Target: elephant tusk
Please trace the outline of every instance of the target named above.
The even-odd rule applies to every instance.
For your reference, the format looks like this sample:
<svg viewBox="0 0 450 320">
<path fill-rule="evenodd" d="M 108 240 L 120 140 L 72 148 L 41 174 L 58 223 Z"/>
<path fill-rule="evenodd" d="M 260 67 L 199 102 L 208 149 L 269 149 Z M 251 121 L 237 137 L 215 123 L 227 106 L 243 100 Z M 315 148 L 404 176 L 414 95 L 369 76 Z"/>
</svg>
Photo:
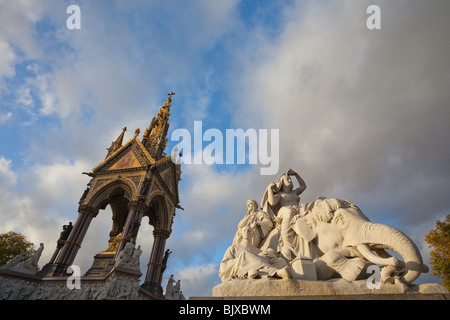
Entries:
<svg viewBox="0 0 450 320">
<path fill-rule="evenodd" d="M 382 258 L 374 254 L 367 244 L 360 244 L 356 246 L 358 250 L 366 259 L 375 264 L 383 265 L 387 265 L 397 267 L 405 266 L 403 262 L 394 257 L 386 258 Z"/>
</svg>

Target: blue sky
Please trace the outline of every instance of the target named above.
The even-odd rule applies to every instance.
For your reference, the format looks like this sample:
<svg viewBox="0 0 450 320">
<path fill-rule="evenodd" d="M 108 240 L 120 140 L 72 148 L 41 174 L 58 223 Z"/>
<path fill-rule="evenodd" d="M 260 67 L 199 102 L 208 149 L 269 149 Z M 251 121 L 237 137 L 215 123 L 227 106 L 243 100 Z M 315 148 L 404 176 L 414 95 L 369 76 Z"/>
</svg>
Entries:
<svg viewBox="0 0 450 320">
<path fill-rule="evenodd" d="M 91 169 L 104 159 L 107 148 L 125 126 L 129 127 L 125 139 L 131 139 L 135 128 L 145 128 L 164 101 L 168 92 L 174 91 L 169 133 L 178 128 L 193 130 L 194 121 L 202 121 L 203 129 L 216 128 L 224 132 L 229 128 L 280 129 L 280 172 L 272 176 L 260 176 L 259 165 L 184 165 L 180 188 L 181 205 L 186 209 L 177 213 L 167 247 L 173 251 L 166 274 L 181 279 L 185 295 L 210 295 L 212 287 L 220 282 L 217 275 L 219 263 L 234 234 L 237 223 L 246 211 L 245 202 L 249 197 L 260 201 L 266 186 L 291 167 L 300 173 L 308 185 L 301 201 L 310 202 L 320 196 L 339 197 L 353 201 L 374 221 L 393 225 L 408 234 L 418 245 L 426 261 L 430 251 L 422 238 L 450 209 L 449 122 L 450 118 L 448 85 L 449 79 L 448 2 L 443 0 L 423 1 L 412 0 L 392 1 L 206 1 L 0 1 L 0 232 L 15 230 L 23 233 L 36 244 L 43 241 L 46 247 L 42 260 L 48 260 L 63 224 L 76 219 L 78 201 L 89 178 L 80 173 Z M 111 224 L 107 209 L 94 220 L 76 261 L 83 269 L 89 268 L 93 255 L 106 246 Z M 382 9 L 382 30 L 368 30 L 366 8 L 377 3 Z M 66 29 L 67 7 L 75 3 L 81 8 L 81 30 Z M 144 225 L 138 237 L 145 251 L 140 264 L 146 265 L 151 248 L 151 226 Z M 427 274 L 424 281 L 439 281 Z M 176 143 L 169 140 L 169 149 Z"/>
</svg>

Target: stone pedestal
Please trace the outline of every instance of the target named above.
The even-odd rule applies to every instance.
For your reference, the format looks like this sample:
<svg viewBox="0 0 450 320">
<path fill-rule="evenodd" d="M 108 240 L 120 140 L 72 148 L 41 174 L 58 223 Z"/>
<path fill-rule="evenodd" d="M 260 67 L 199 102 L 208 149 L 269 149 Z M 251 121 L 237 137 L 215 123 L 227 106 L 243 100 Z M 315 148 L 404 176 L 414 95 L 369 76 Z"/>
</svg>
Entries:
<svg viewBox="0 0 450 320">
<path fill-rule="evenodd" d="M 68 276 L 57 276 L 45 277 L 6 270 L 0 270 L 0 300 L 153 300 L 158 298 L 141 291 L 139 285 L 139 280 L 142 274 L 138 269 L 125 266 L 114 266 L 113 269 L 106 274 L 100 274 L 96 276 L 80 277 L 79 287 L 69 287 L 68 282 L 74 281 Z"/>
<path fill-rule="evenodd" d="M 141 290 L 142 291 L 151 296 L 157 299 L 164 299 L 163 289 L 162 288 L 159 284 L 154 283 L 150 283 L 146 282 L 148 283 L 144 283 L 140 286 Z"/>
<path fill-rule="evenodd" d="M 113 268 L 115 261 L 115 253 L 113 252 L 111 253 L 99 253 L 94 256 L 94 260 L 92 265 L 90 269 L 86 272 L 84 276 L 93 276 L 107 273 Z"/>
<path fill-rule="evenodd" d="M 47 263 L 38 273 L 39 275 L 44 277 L 47 276 L 52 276 L 56 270 L 58 265 L 56 264 Z"/>
<path fill-rule="evenodd" d="M 366 297 L 377 295 L 405 295 L 406 299 L 408 294 L 439 294 L 444 296 L 450 298 L 450 294 L 444 286 L 434 283 L 430 283 L 419 285 L 411 285 L 407 286 L 401 283 L 393 284 L 381 284 L 379 289 L 369 289 L 365 280 L 355 281 L 351 282 L 343 279 L 337 279 L 326 281 L 316 281 L 289 279 L 247 279 L 228 281 L 214 287 L 212 294 L 213 297 L 228 298 L 260 298 L 264 297 L 281 298 L 309 298 L 318 297 L 332 299 L 339 299 L 339 297 L 357 296 Z"/>
</svg>

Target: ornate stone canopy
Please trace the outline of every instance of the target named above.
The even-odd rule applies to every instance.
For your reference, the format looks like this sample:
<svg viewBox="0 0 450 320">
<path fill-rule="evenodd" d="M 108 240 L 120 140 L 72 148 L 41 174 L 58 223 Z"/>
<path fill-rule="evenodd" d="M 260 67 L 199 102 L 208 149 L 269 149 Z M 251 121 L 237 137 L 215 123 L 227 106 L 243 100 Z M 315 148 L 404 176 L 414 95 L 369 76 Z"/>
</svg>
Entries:
<svg viewBox="0 0 450 320">
<path fill-rule="evenodd" d="M 128 242 L 135 242 L 143 216 L 148 216 L 149 222 L 154 228 L 154 243 L 143 288 L 157 294 L 162 294 L 161 281 L 163 272 L 165 268 L 162 264 L 166 238 L 170 236 L 176 208 L 180 208 L 179 203 L 178 184 L 181 174 L 180 165 L 171 160 L 174 155 L 167 156 L 165 152 L 172 97 L 175 93 L 170 92 L 167 99 L 144 132 L 142 139 L 139 138 L 140 132 L 139 128 L 135 130 L 133 138 L 123 144 L 126 126 L 107 150 L 106 158 L 88 173 L 83 172 L 92 178 L 86 188 L 79 201 L 78 217 L 67 239 L 61 240 L 50 262 L 45 267 L 43 271 L 53 276 L 63 275 L 74 260 L 92 219 L 98 215 L 99 211 L 105 209 L 108 205 L 111 206 L 113 223 L 107 248 L 96 256 L 93 265 L 85 276 L 95 276 L 108 271 L 108 265 L 113 266 L 115 261 Z"/>
</svg>

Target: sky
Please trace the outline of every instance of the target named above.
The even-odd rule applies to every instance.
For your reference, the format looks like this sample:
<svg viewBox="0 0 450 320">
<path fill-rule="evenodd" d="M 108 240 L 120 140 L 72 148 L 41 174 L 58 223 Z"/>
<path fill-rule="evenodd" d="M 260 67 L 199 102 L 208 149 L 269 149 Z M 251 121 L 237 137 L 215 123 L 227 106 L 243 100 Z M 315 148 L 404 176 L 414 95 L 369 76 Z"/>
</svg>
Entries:
<svg viewBox="0 0 450 320">
<path fill-rule="evenodd" d="M 204 130 L 217 129 L 225 135 L 226 129 L 278 129 L 279 171 L 271 175 L 261 175 L 262 164 L 183 164 L 179 190 L 182 210 L 177 210 L 172 233 L 165 246 L 172 251 L 162 284 L 164 289 L 170 274 L 181 280 L 184 296 L 210 296 L 214 286 L 220 283 L 218 268 L 225 251 L 232 241 L 238 222 L 246 214 L 246 199 L 260 201 L 267 186 L 290 168 L 298 172 L 308 185 L 300 202 L 311 202 L 321 196 L 347 199 L 357 204 L 372 221 L 391 225 L 406 233 L 417 245 L 429 266 L 429 249 L 423 236 L 450 212 L 450 90 L 450 41 L 448 36 L 450 4 L 447 0 L 360 0 L 208 1 L 204 0 L 172 1 L 141 0 L 121 1 L 0 0 L 0 234 L 11 230 L 22 233 L 37 247 L 42 242 L 46 246 L 39 263 L 44 266 L 52 254 L 63 225 L 76 220 L 78 201 L 90 179 L 81 172 L 89 171 L 104 159 L 107 149 L 127 125 L 126 141 L 131 139 L 136 128 L 145 129 L 165 100 L 168 92 L 173 91 L 168 148 L 178 144 L 170 138 L 175 129 L 185 129 L 194 134 L 194 121 L 201 121 Z M 90 266 L 96 253 L 105 249 L 112 224 L 109 206 L 93 220 L 75 261 L 85 273 Z M 145 253 L 140 257 L 143 274 L 151 252 L 153 228 L 144 217 L 137 241 Z M 81 29 L 67 29 L 67 7 L 74 4 L 80 7 Z M 381 29 L 370 30 L 367 25 L 369 5 L 379 5 L 381 12 Z M 416 282 L 441 282 L 429 272 Z"/>
</svg>

